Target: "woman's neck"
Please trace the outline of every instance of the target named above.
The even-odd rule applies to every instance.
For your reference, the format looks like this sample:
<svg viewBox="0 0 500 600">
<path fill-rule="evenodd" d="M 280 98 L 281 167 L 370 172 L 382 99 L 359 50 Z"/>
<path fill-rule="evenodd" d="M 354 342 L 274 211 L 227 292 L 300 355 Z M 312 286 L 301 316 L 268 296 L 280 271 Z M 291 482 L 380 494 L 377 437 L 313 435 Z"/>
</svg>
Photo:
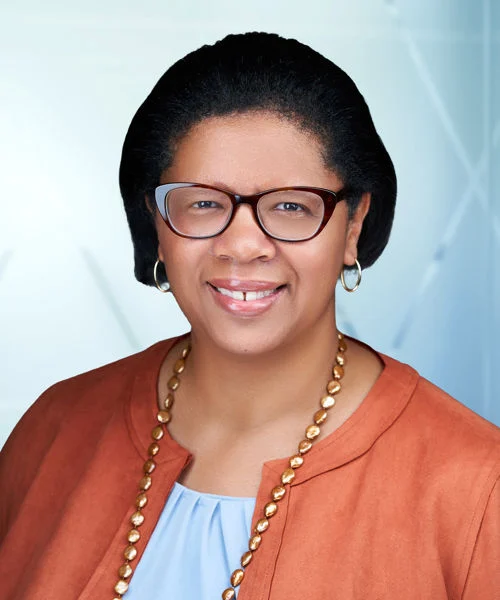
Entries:
<svg viewBox="0 0 500 600">
<path fill-rule="evenodd" d="M 250 357 L 227 353 L 194 337 L 191 353 L 181 376 L 181 385 L 175 393 L 175 402 L 169 431 L 175 440 L 191 452 L 194 458 L 180 479 L 187 486 L 200 491 L 230 495 L 256 495 L 259 484 L 262 464 L 273 459 L 292 455 L 319 405 L 319 399 L 325 392 L 326 384 L 333 377 L 331 372 L 338 346 L 335 324 L 326 336 L 323 331 L 311 337 L 294 340 L 294 343 L 263 355 Z M 380 359 L 366 347 L 348 339 L 346 357 L 347 364 L 338 401 L 321 428 L 321 439 L 340 427 L 359 406 L 382 370 Z M 184 343 L 171 351 L 162 369 L 159 382 L 160 397 L 164 397 L 167 381 Z"/>
<path fill-rule="evenodd" d="M 194 413 L 205 422 L 222 422 L 238 430 L 249 430 L 286 417 L 309 415 L 323 391 L 331 373 L 338 343 L 335 322 L 327 331 L 323 327 L 321 332 L 312 331 L 288 344 L 259 355 L 234 354 L 213 345 L 210 341 L 192 334 L 192 349 L 185 371 L 181 376 L 182 384 L 177 394 L 178 404 L 182 403 L 184 409 Z"/>
</svg>

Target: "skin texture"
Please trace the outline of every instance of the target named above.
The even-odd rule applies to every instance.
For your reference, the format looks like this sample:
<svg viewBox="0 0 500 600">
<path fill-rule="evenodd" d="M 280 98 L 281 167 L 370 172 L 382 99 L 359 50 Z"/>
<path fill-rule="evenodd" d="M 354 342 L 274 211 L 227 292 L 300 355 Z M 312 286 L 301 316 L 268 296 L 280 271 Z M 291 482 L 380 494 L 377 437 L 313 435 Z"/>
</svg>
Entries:
<svg viewBox="0 0 500 600">
<path fill-rule="evenodd" d="M 170 431 L 176 440 L 194 453 L 193 463 L 180 481 L 192 488 L 213 493 L 248 496 L 256 494 L 262 462 L 293 453 L 329 377 L 336 349 L 335 288 L 343 264 L 353 264 L 357 254 L 357 243 L 370 198 L 364 195 L 353 218 L 348 221 L 346 202 L 339 202 L 330 221 L 318 236 L 305 242 L 291 243 L 272 240 L 259 229 L 248 206 L 240 206 L 230 227 L 217 237 L 203 240 L 186 239 L 174 234 L 156 213 L 160 260 L 164 262 L 175 298 L 192 326 L 192 350 L 176 399 Z M 173 165 L 162 174 L 161 183 L 186 181 L 210 184 L 244 195 L 275 187 L 301 185 L 339 190 L 343 183 L 323 162 L 320 143 L 310 134 L 272 113 L 260 112 L 202 120 L 178 144 Z M 351 341 L 348 352 L 349 361 L 342 400 L 324 430 L 324 436 L 335 429 L 357 408 L 382 369 L 377 357 L 365 347 Z M 262 281 L 284 286 L 278 298 L 266 311 L 255 316 L 235 314 L 222 308 L 208 282 L 221 278 L 233 282 Z M 166 381 L 179 351 L 174 348 L 163 366 L 158 385 L 160 398 L 165 395 Z"/>
</svg>

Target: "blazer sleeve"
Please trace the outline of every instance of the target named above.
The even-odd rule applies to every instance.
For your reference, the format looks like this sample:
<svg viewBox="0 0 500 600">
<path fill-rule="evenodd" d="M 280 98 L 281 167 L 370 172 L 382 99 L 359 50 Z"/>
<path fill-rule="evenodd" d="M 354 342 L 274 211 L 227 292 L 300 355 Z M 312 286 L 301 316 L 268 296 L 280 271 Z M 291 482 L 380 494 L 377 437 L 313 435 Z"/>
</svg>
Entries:
<svg viewBox="0 0 500 600">
<path fill-rule="evenodd" d="M 490 495 L 474 548 L 462 600 L 498 600 L 500 596 L 500 479 L 498 479 Z"/>
<path fill-rule="evenodd" d="M 58 394 L 53 392 L 58 388 L 57 384 L 45 391 L 23 416 L 10 435 L 0 454 L 0 544 L 5 537 L 21 506 L 42 462 L 58 431 L 61 415 L 54 402 Z"/>
</svg>

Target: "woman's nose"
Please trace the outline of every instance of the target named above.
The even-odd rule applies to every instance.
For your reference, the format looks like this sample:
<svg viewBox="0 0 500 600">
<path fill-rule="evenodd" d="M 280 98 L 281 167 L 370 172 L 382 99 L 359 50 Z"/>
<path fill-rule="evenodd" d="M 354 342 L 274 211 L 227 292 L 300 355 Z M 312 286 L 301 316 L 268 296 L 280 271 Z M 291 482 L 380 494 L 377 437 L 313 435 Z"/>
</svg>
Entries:
<svg viewBox="0 0 500 600">
<path fill-rule="evenodd" d="M 256 219 L 250 206 L 246 204 L 241 204 L 235 208 L 235 213 L 230 224 L 227 229 L 217 236 L 213 238 L 213 254 L 219 258 L 229 259 L 242 263 L 250 262 L 256 259 L 267 261 L 272 259 L 276 253 L 275 241 L 263 232 Z"/>
</svg>

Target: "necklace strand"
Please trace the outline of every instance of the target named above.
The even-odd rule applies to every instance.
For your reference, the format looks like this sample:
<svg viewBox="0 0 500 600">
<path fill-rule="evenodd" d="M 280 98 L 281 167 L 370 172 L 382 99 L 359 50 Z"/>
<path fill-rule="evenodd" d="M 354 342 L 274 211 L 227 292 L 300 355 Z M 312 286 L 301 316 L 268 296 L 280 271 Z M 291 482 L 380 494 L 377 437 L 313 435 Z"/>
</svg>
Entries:
<svg viewBox="0 0 500 600">
<path fill-rule="evenodd" d="M 249 541 L 248 549 L 240 559 L 241 568 L 234 570 L 230 577 L 230 586 L 222 592 L 222 600 L 233 600 L 236 595 L 236 589 L 243 581 L 246 569 L 261 544 L 263 534 L 269 527 L 271 518 L 277 513 L 279 502 L 284 498 L 291 483 L 295 477 L 295 471 L 303 465 L 304 458 L 321 432 L 320 426 L 327 420 L 328 412 L 335 404 L 335 395 L 341 391 L 340 381 L 344 375 L 345 355 L 347 347 L 343 334 L 338 332 L 338 347 L 334 365 L 332 369 L 332 379 L 327 383 L 326 392 L 320 399 L 320 408 L 313 414 L 313 423 L 306 427 L 304 439 L 299 442 L 297 453 L 289 458 L 289 465 L 281 475 L 281 482 L 272 489 L 269 500 L 264 507 L 263 515 L 256 523 Z M 133 565 L 138 553 L 136 545 L 141 537 L 140 528 L 145 520 L 143 510 L 148 501 L 147 494 L 152 484 L 152 474 L 156 466 L 155 458 L 161 449 L 159 443 L 165 434 L 166 426 L 171 419 L 171 411 L 174 401 L 174 393 L 180 385 L 180 376 L 185 368 L 185 362 L 190 352 L 190 345 L 182 350 L 181 357 L 175 362 L 172 375 L 167 383 L 168 393 L 156 416 L 158 423 L 151 432 L 152 442 L 148 449 L 148 457 L 143 467 L 143 475 L 139 483 L 139 493 L 136 498 L 135 505 L 136 510 L 130 517 L 131 528 L 127 535 L 127 545 L 123 553 L 125 561 L 118 570 L 119 579 L 114 588 L 115 593 L 114 600 L 120 600 L 127 591 L 133 571 Z"/>
</svg>

